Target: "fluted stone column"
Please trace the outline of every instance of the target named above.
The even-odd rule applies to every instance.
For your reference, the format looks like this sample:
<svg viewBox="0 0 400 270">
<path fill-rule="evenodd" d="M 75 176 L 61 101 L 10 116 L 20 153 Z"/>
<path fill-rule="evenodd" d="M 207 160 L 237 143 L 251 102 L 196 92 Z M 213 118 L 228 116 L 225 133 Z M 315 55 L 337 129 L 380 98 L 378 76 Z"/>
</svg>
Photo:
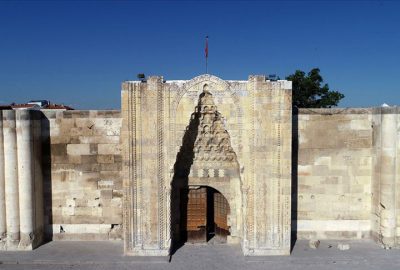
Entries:
<svg viewBox="0 0 400 270">
<path fill-rule="evenodd" d="M 382 138 L 381 145 L 381 159 L 380 192 L 380 204 L 381 208 L 380 215 L 380 219 L 381 241 L 385 248 L 390 248 L 395 246 L 396 230 L 396 205 L 395 203 L 396 199 L 395 195 L 396 179 L 396 151 L 397 129 L 397 114 L 382 111 L 382 121 L 381 134 Z"/>
<path fill-rule="evenodd" d="M 4 143 L 5 187 L 6 218 L 7 236 L 7 249 L 17 249 L 20 238 L 20 228 L 19 205 L 18 175 L 17 143 L 16 130 L 15 111 L 3 111 L 3 137 Z"/>
<path fill-rule="evenodd" d="M 1 250 L 5 249 L 6 231 L 6 220 L 5 191 L 5 187 L 4 166 L 4 153 L 3 126 L 3 122 L 2 111 L 0 111 L 0 250 Z"/>
<path fill-rule="evenodd" d="M 11 111 L 0 111 L 0 250 L 31 250 L 41 243 L 43 236 L 43 192 L 41 162 L 41 112 L 25 110 L 17 111 L 9 110 Z"/>
<path fill-rule="evenodd" d="M 31 123 L 32 123 L 29 110 L 23 110 L 19 111 L 16 111 L 17 145 L 18 167 L 19 195 L 20 227 L 20 238 L 19 249 L 32 249 L 32 241 L 34 237 L 34 173 L 32 156 L 33 158 L 33 132 Z"/>
</svg>

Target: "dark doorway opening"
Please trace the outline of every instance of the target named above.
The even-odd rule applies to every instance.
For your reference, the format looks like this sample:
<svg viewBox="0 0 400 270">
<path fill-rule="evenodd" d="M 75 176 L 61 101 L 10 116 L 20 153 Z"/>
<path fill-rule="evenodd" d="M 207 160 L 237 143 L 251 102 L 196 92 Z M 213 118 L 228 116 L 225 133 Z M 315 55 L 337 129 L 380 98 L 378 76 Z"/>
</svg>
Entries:
<svg viewBox="0 0 400 270">
<path fill-rule="evenodd" d="M 205 84 L 199 98 L 198 104 L 191 115 L 189 124 L 184 132 L 181 146 L 177 155 L 173 170 L 174 174 L 171 183 L 171 236 L 172 240 L 170 254 L 172 255 L 186 242 L 206 242 L 212 239 L 216 239 L 220 242 L 226 242 L 229 231 L 227 224 L 227 218 L 229 211 L 229 206 L 225 198 L 217 190 L 203 186 L 189 186 L 189 183 L 196 183 L 188 179 L 199 178 L 200 182 L 202 177 L 207 177 L 207 181 L 211 181 L 215 178 L 225 177 L 225 169 L 236 165 L 236 157 L 230 144 L 229 134 L 224 127 L 221 115 L 217 110 L 211 94 L 207 89 L 209 87 Z M 203 171 L 207 171 L 207 175 L 203 175 Z"/>
<path fill-rule="evenodd" d="M 182 203 L 181 213 L 187 213 L 183 215 L 187 219 L 181 219 L 185 224 L 181 227 L 187 230 L 182 231 L 185 242 L 194 243 L 204 243 L 208 242 L 213 243 L 226 243 L 229 234 L 228 217 L 230 210 L 229 205 L 225 197 L 215 189 L 205 186 L 195 187 L 189 186 L 189 188 L 182 191 L 187 194 L 182 197 L 187 197 L 187 203 Z"/>
</svg>

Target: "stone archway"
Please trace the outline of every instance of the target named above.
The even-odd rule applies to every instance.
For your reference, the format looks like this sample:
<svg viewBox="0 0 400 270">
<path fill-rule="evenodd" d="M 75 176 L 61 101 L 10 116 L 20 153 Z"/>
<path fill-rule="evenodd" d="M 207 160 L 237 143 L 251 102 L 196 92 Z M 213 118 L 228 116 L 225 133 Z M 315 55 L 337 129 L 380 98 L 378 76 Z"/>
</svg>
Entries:
<svg viewBox="0 0 400 270">
<path fill-rule="evenodd" d="M 228 242 L 239 242 L 241 235 L 239 223 L 241 216 L 241 186 L 239 168 L 236 156 L 231 145 L 229 133 L 225 128 L 223 116 L 218 111 L 207 84 L 205 84 L 192 114 L 180 147 L 174 167 L 174 175 L 171 184 L 171 233 L 174 249 L 186 241 L 197 242 L 207 241 L 210 229 L 220 234 L 221 241 L 229 235 Z M 217 201 L 221 204 L 226 200 L 225 208 L 229 209 L 229 216 L 219 218 L 219 229 L 214 230 L 214 218 L 207 215 L 212 209 L 206 205 Z M 208 224 L 212 218 L 213 224 Z M 224 209 L 216 209 L 220 212 Z M 228 228 L 232 228 L 232 234 Z"/>
<path fill-rule="evenodd" d="M 273 82 L 266 80 L 265 76 L 249 76 L 248 81 L 225 81 L 207 73 L 187 81 L 165 81 L 162 77 L 152 76 L 141 82 L 127 81 L 122 84 L 122 108 L 123 122 L 121 132 L 121 138 L 124 155 L 123 169 L 124 199 L 123 217 L 125 254 L 138 256 L 158 256 L 169 255 L 173 249 L 174 232 L 179 231 L 179 223 L 173 218 L 179 210 L 174 203 L 180 197 L 176 191 L 184 185 L 210 186 L 220 191 L 226 198 L 230 206 L 230 214 L 227 219 L 231 230 L 228 240 L 239 239 L 244 254 L 249 256 L 290 254 L 291 160 L 291 84 L 286 81 Z M 188 127 L 188 119 L 198 103 L 199 95 L 203 93 L 205 99 L 209 96 L 206 92 L 213 96 L 216 105 L 204 104 L 202 110 L 214 113 L 214 125 L 200 125 L 200 119 L 209 117 L 196 110 L 193 114 Z M 225 130 L 215 134 L 215 128 L 220 122 Z M 196 142 L 198 136 L 207 140 Z M 203 87 L 207 84 L 211 90 Z M 219 142 L 214 146 L 215 138 Z M 207 142 L 204 148 L 201 142 Z"/>
</svg>

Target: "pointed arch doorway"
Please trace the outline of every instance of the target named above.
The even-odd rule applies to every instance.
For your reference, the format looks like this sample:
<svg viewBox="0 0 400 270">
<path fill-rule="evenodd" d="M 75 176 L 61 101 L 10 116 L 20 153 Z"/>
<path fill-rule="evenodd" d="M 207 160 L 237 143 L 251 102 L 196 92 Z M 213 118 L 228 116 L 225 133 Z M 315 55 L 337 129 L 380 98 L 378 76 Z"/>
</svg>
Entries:
<svg viewBox="0 0 400 270">
<path fill-rule="evenodd" d="M 174 167 L 174 175 L 171 184 L 171 233 L 173 242 L 185 243 L 186 242 L 193 243 L 206 242 L 210 240 L 214 243 L 238 243 L 242 233 L 240 224 L 242 201 L 241 185 L 238 160 L 231 144 L 230 136 L 225 127 L 225 120 L 222 115 L 217 109 L 212 95 L 205 84 L 194 111 L 182 139 L 182 144 L 178 153 Z"/>
</svg>

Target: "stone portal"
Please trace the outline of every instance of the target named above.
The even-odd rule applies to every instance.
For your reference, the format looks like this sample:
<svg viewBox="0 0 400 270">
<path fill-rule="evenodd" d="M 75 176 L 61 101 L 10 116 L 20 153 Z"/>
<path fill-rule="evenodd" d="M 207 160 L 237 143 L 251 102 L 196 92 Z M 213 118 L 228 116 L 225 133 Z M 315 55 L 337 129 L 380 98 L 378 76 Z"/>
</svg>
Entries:
<svg viewBox="0 0 400 270">
<path fill-rule="evenodd" d="M 130 255 L 168 255 L 181 229 L 179 202 L 179 189 L 192 186 L 207 186 L 215 188 L 227 199 L 230 209 L 227 219 L 229 230 L 228 242 L 240 241 L 244 254 L 249 256 L 290 254 L 291 214 L 291 83 L 287 81 L 269 81 L 263 76 L 250 76 L 248 81 L 225 81 L 208 74 L 186 81 L 166 81 L 161 77 L 149 77 L 147 81 L 140 82 L 130 81 L 124 82 L 122 86 L 122 114 L 123 120 L 121 136 L 124 154 L 124 228 L 125 254 Z"/>
<path fill-rule="evenodd" d="M 171 205 L 172 237 L 173 243 L 185 241 L 194 242 L 205 242 L 216 232 L 213 213 L 220 214 L 217 219 L 220 223 L 218 229 L 218 236 L 224 235 L 224 242 L 226 242 L 226 237 L 229 233 L 228 222 L 232 232 L 229 241 L 239 242 L 242 234 L 240 230 L 239 219 L 242 215 L 242 199 L 239 166 L 236 155 L 231 146 L 230 136 L 224 125 L 224 118 L 218 111 L 212 95 L 205 84 L 194 111 L 191 115 L 189 124 L 186 129 L 174 168 L 174 176 L 171 184 L 172 190 Z M 232 211 L 229 216 L 222 217 L 222 212 L 229 208 L 228 202 L 232 205 Z M 224 209 L 218 208 L 215 213 L 213 205 L 222 206 L 222 198 L 226 200 L 224 196 L 229 200 L 224 205 Z M 210 189 L 202 186 L 214 187 L 215 193 Z M 222 230 L 227 231 L 222 234 Z"/>
</svg>

